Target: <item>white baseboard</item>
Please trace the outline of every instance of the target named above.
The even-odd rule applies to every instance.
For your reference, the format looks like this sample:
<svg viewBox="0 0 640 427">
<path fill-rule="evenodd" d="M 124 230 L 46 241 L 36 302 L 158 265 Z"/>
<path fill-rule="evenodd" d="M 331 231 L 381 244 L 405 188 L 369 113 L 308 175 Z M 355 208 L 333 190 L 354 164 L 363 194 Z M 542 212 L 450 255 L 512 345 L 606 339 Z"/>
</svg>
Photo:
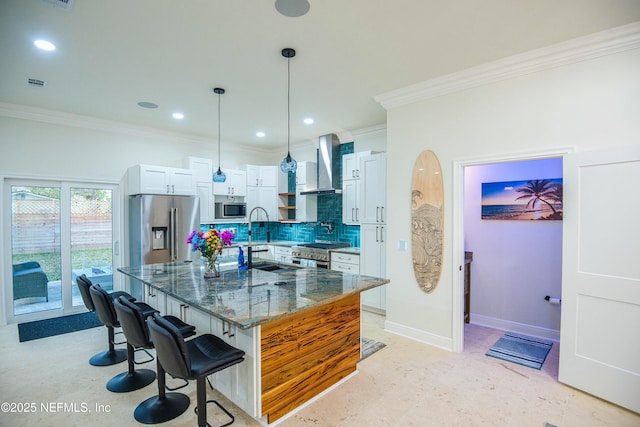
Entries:
<svg viewBox="0 0 640 427">
<path fill-rule="evenodd" d="M 453 352 L 453 342 L 451 337 L 445 337 L 430 333 L 386 320 L 384 327 L 385 331 L 436 347 Z"/>
<path fill-rule="evenodd" d="M 501 330 L 514 332 L 531 336 L 559 342 L 560 336 L 560 331 L 551 329 L 543 328 L 531 325 L 500 319 L 480 315 L 471 313 L 470 317 L 471 317 L 470 323 L 476 325 L 488 327 Z"/>
</svg>

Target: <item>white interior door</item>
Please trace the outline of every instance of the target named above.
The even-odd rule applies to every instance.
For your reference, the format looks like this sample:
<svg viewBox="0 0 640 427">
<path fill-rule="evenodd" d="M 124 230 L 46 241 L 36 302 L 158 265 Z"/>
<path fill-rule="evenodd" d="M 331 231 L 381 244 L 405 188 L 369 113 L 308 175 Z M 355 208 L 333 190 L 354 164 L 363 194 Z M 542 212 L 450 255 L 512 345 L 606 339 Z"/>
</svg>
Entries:
<svg viewBox="0 0 640 427">
<path fill-rule="evenodd" d="M 559 381 L 640 413 L 640 223 L 639 219 L 640 207 L 640 145 L 616 149 L 568 154 L 564 159 L 563 278 Z"/>
</svg>

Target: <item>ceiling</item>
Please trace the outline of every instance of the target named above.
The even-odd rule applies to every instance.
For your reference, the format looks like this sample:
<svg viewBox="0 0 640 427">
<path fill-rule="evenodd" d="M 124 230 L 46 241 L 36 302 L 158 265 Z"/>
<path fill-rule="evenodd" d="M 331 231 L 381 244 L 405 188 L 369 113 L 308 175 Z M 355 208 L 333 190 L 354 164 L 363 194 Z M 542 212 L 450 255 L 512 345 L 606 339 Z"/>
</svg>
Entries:
<svg viewBox="0 0 640 427">
<path fill-rule="evenodd" d="M 328 133 L 345 133 L 386 124 L 386 111 L 373 99 L 377 95 L 494 60 L 640 20 L 640 1 L 628 0 L 311 0 L 308 14 L 296 18 L 280 15 L 271 0 L 71 0 L 70 10 L 52 5 L 51 0 L 0 0 L 0 102 L 40 108 L 93 117 L 216 141 L 218 132 L 218 96 L 211 90 L 217 86 L 227 90 L 221 98 L 221 141 L 268 149 L 287 145 L 287 60 L 281 56 L 281 49 L 292 46 L 298 53 L 291 61 L 291 145 Z M 42 52 L 32 45 L 36 38 L 47 38 L 58 46 L 55 52 Z M 46 81 L 44 88 L 28 86 L 28 77 Z M 157 109 L 143 109 L 136 104 L 143 101 L 159 104 Z M 185 119 L 178 121 L 170 116 L 175 110 L 185 113 Z M 312 126 L 301 123 L 304 117 L 314 117 Z M 267 133 L 263 139 L 254 135 L 259 129 Z"/>
</svg>

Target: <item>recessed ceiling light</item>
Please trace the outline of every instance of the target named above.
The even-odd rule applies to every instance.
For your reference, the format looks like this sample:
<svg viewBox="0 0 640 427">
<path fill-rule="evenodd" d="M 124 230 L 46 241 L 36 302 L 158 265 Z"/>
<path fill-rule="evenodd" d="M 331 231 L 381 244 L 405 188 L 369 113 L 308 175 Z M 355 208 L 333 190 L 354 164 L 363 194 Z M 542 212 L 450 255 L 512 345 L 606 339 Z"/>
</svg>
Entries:
<svg viewBox="0 0 640 427">
<path fill-rule="evenodd" d="M 314 119 L 312 118 L 306 118 L 303 120 L 305 124 L 309 125 L 314 123 Z"/>
<path fill-rule="evenodd" d="M 143 108 L 153 109 L 158 108 L 158 105 L 154 103 L 150 102 L 142 101 L 140 102 L 138 102 L 137 105 Z"/>
<path fill-rule="evenodd" d="M 302 16 L 309 11 L 310 7 L 308 0 L 276 0 L 275 5 L 276 10 L 280 13 L 285 16 L 292 17 L 297 17 Z"/>
<path fill-rule="evenodd" d="M 179 112 L 176 112 L 172 114 L 172 117 L 175 119 L 180 120 L 184 118 L 184 114 Z"/>
<path fill-rule="evenodd" d="M 40 49 L 43 50 L 48 51 L 52 51 L 56 50 L 56 46 L 52 43 L 46 40 L 39 39 L 34 41 L 34 45 Z"/>
<path fill-rule="evenodd" d="M 259 132 L 256 132 L 256 136 L 260 138 L 264 137 L 266 135 L 265 132 L 261 131 L 257 131 Z"/>
</svg>

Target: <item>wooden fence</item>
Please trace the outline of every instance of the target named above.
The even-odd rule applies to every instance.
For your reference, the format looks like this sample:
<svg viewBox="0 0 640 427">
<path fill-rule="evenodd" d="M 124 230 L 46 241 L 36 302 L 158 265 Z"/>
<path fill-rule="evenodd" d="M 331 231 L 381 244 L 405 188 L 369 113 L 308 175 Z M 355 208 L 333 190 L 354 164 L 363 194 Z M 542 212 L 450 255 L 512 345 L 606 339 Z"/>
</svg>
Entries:
<svg viewBox="0 0 640 427">
<path fill-rule="evenodd" d="M 14 254 L 60 252 L 60 205 L 58 200 L 12 200 L 12 249 Z M 71 238 L 72 250 L 111 248 L 113 238 L 112 229 L 111 200 L 89 200 L 82 198 L 74 198 L 71 207 Z"/>
</svg>

